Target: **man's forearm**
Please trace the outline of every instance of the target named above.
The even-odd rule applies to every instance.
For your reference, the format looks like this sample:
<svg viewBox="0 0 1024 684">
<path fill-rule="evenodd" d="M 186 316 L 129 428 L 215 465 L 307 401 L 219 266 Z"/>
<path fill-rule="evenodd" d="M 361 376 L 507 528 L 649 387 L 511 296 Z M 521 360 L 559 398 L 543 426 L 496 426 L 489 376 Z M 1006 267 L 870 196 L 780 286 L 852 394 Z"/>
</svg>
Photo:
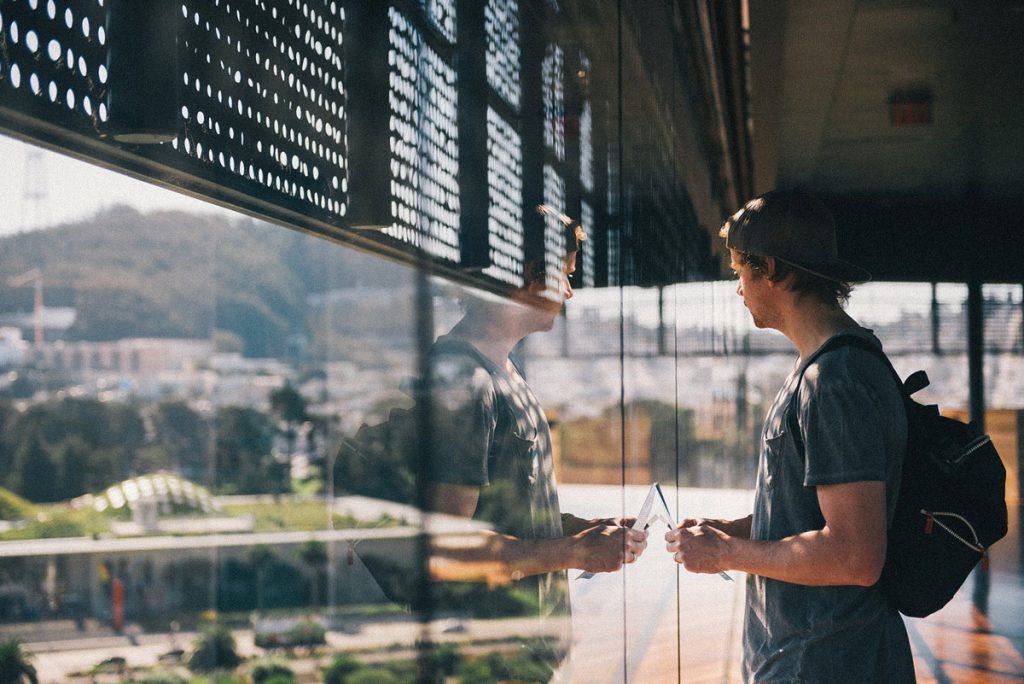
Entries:
<svg viewBox="0 0 1024 684">
<path fill-rule="evenodd" d="M 583 519 L 569 513 L 563 513 L 561 516 L 562 527 L 564 535 L 569 536 L 576 534 L 596 525 L 615 525 L 610 519 Z"/>
<path fill-rule="evenodd" d="M 495 542 L 500 556 L 508 565 L 513 577 L 522 577 L 563 570 L 574 567 L 574 538 L 570 536 L 542 539 L 520 539 L 496 534 Z"/>
<path fill-rule="evenodd" d="M 526 540 L 486 530 L 477 539 L 478 543 L 467 545 L 464 539 L 451 546 L 443 536 L 434 538 L 429 562 L 431 577 L 436 581 L 485 581 L 489 584 L 502 584 L 521 579 L 527 576 L 562 570 L 572 566 L 574 557 L 574 537 L 561 537 L 548 539 Z"/>
<path fill-rule="evenodd" d="M 742 539 L 749 539 L 751 534 L 752 524 L 752 514 L 743 518 L 732 520 L 707 520 L 706 524 L 721 530 L 732 537 Z"/>
<path fill-rule="evenodd" d="M 818 499 L 825 525 L 821 528 L 770 541 L 750 539 L 752 517 L 733 521 L 686 519 L 680 527 L 666 534 L 667 550 L 691 572 L 712 573 L 728 570 L 736 570 L 792 583 L 814 586 L 847 585 L 870 586 L 877 582 L 884 564 L 886 547 L 885 486 L 880 480 L 817 486 Z"/>
<path fill-rule="evenodd" d="M 775 541 L 757 541 L 747 538 L 731 537 L 728 542 L 729 551 L 725 559 L 728 566 L 733 569 L 791 583 L 813 586 L 856 585 L 870 586 L 877 581 L 877 573 L 863 562 L 862 555 L 852 551 L 851 546 L 837 539 L 827 528 L 803 533 Z"/>
</svg>

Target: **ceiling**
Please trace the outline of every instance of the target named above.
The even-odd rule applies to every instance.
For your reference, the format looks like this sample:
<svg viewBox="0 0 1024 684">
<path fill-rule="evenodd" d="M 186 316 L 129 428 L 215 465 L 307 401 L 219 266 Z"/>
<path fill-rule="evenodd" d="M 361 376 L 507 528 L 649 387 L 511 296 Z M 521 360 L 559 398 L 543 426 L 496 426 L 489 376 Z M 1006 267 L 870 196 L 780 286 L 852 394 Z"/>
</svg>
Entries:
<svg viewBox="0 0 1024 684">
<path fill-rule="evenodd" d="M 755 182 L 758 194 L 774 187 L 801 187 L 821 195 L 836 213 L 841 253 L 871 270 L 877 280 L 1024 282 L 1024 0 L 749 0 L 751 113 L 753 124 Z M 905 123 L 895 125 L 893 106 Z"/>
</svg>

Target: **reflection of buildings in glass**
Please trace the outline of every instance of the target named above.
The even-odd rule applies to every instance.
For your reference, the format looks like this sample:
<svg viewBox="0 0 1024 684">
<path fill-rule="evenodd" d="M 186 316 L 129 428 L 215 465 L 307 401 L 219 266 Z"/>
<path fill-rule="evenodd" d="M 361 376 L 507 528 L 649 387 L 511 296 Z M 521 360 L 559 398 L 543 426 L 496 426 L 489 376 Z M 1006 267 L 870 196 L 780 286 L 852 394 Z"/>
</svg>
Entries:
<svg viewBox="0 0 1024 684">
<path fill-rule="evenodd" d="M 61 341 L 44 344 L 33 352 L 33 359 L 38 366 L 44 369 L 64 369 L 76 371 L 88 370 L 150 375 L 166 371 L 181 371 L 208 358 L 212 352 L 213 344 L 208 340 L 160 339 L 153 338 L 133 338 L 104 342 L 79 342 Z"/>
<path fill-rule="evenodd" d="M 16 367 L 21 365 L 24 361 L 27 355 L 29 348 L 28 342 L 23 338 L 21 329 L 15 327 L 0 327 L 0 368 Z"/>
<path fill-rule="evenodd" d="M 334 595 L 340 603 L 369 603 L 382 601 L 385 596 L 362 562 L 363 555 L 400 564 L 413 556 L 418 529 L 399 525 L 384 528 L 273 532 L 244 531 L 223 523 L 240 522 L 251 531 L 252 520 L 225 518 L 167 518 L 156 516 L 157 536 L 130 536 L 102 538 L 46 539 L 0 542 L 0 593 L 7 595 L 22 591 L 29 597 L 29 605 L 41 614 L 46 606 L 31 597 L 37 592 L 36 580 L 53 574 L 55 590 L 48 613 L 57 615 L 110 616 L 109 587 L 112 579 L 121 579 L 125 586 L 125 618 L 132 620 L 175 613 L 182 610 L 248 610 L 256 607 L 256 562 L 268 563 L 277 587 L 270 589 L 265 608 L 276 606 L 297 608 L 309 605 L 312 571 L 297 560 L 297 551 L 312 539 L 335 547 L 332 557 L 345 559 L 345 548 L 356 547 L 360 553 L 334 567 Z M 378 511 L 376 507 L 340 500 L 338 510 Z M 133 535 L 148 531 L 129 523 L 117 529 Z M 266 549 L 269 560 L 259 560 L 253 549 Z M 17 618 L 12 615 L 0 615 L 0 620 Z"/>
</svg>

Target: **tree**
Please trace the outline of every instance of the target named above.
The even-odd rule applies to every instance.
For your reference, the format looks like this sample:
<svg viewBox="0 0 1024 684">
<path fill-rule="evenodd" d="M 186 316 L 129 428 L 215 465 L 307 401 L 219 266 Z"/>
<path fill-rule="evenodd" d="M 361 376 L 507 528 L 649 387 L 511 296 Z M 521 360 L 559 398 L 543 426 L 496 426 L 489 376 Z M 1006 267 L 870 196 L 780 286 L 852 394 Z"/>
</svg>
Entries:
<svg viewBox="0 0 1024 684">
<path fill-rule="evenodd" d="M 56 460 L 60 473 L 60 499 L 70 499 L 89 491 L 87 478 L 90 471 L 90 448 L 80 437 L 74 436 L 60 443 L 56 451 Z"/>
<path fill-rule="evenodd" d="M 32 431 L 24 436 L 15 453 L 12 488 L 17 493 L 33 502 L 52 502 L 60 500 L 61 496 L 59 485 L 59 471 L 39 431 Z"/>
<path fill-rule="evenodd" d="M 290 460 L 294 452 L 294 445 L 298 426 L 308 420 L 308 414 L 306 410 L 307 402 L 301 394 L 287 382 L 284 386 L 271 392 L 269 398 L 272 412 L 284 426 L 283 432 L 287 443 L 287 454 Z"/>
<path fill-rule="evenodd" d="M 35 667 L 30 663 L 30 657 L 22 648 L 21 642 L 16 639 L 9 639 L 0 643 L 0 684 L 19 684 L 26 681 L 32 684 L 37 684 L 38 680 Z"/>
<path fill-rule="evenodd" d="M 72 436 L 80 436 L 91 448 L 102 449 L 124 448 L 129 451 L 145 443 L 145 428 L 141 417 L 135 409 L 130 406 L 113 402 L 102 402 L 96 399 L 69 398 L 32 405 L 22 416 L 25 426 L 38 425 L 43 431 L 43 435 L 50 444 L 57 444 Z"/>
<path fill-rule="evenodd" d="M 155 408 L 152 415 L 152 422 L 155 442 L 166 449 L 174 468 L 187 477 L 197 479 L 204 473 L 207 461 L 206 455 L 208 450 L 207 441 L 209 429 L 201 415 L 190 407 L 182 400 L 160 402 Z"/>
<path fill-rule="evenodd" d="M 66 398 L 32 405 L 23 413 L 2 412 L 3 433 L 0 439 L 0 466 L 5 460 L 10 464 L 2 470 L 11 489 L 36 501 L 52 501 L 103 488 L 128 476 L 133 455 L 144 444 L 145 430 L 140 415 L 130 406 L 91 399 Z M 47 458 L 18 461 L 18 449 L 31 449 L 49 451 Z M 35 471 L 25 474 L 21 466 L 28 466 Z M 64 465 L 65 456 L 71 459 L 70 465 Z M 70 448 L 70 454 L 60 446 L 65 445 Z"/>
<path fill-rule="evenodd" d="M 240 493 L 281 493 L 288 477 L 289 464 L 276 463 L 271 454 L 273 429 L 267 417 L 252 408 L 228 407 L 219 411 L 216 420 L 216 468 L 214 485 L 222 491 L 232 491 Z"/>
<path fill-rule="evenodd" d="M 7 476 L 12 470 L 15 449 L 17 445 L 16 434 L 15 430 L 20 416 L 12 402 L 5 400 L 0 400 L 0 475 L 3 479 L 2 481 L 9 484 Z"/>
<path fill-rule="evenodd" d="M 308 420 L 308 415 L 306 410 L 307 402 L 296 389 L 292 387 L 290 383 L 286 383 L 283 387 L 272 391 L 269 396 L 271 408 L 275 415 L 287 423 L 300 423 Z"/>
<path fill-rule="evenodd" d="M 249 552 L 249 562 L 254 571 L 255 579 L 256 607 L 257 611 L 264 611 L 264 589 L 265 577 L 268 569 L 272 566 L 276 559 L 276 555 L 270 546 L 265 544 L 259 544 L 252 547 Z"/>
<path fill-rule="evenodd" d="M 326 545 L 322 542 L 315 540 L 308 540 L 301 545 L 296 553 L 298 559 L 312 570 L 313 577 L 311 595 L 311 603 L 314 608 L 319 604 L 319 593 L 320 578 L 322 570 L 326 566 L 328 559 Z"/>
</svg>

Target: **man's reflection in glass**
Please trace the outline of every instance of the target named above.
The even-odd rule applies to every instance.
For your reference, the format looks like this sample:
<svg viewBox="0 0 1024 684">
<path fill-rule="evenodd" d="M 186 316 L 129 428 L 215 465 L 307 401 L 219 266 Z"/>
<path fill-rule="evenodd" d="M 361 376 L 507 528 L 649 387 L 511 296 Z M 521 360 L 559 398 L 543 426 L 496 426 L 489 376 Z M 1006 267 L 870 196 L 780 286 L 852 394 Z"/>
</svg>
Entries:
<svg viewBox="0 0 1024 684">
<path fill-rule="evenodd" d="M 568 276 L 573 272 L 583 233 L 578 227 L 568 229 L 565 267 L 557 297 L 545 292 L 543 266 L 527 265 L 528 283 L 512 300 L 472 299 L 463 318 L 432 347 L 432 461 L 431 506 L 433 511 L 476 520 L 490 528 L 471 536 L 471 543 L 459 544 L 438 535 L 430 572 L 437 580 L 486 580 L 492 584 L 511 581 L 516 588 L 538 586 L 541 614 L 568 616 L 566 570 L 572 568 L 593 572 L 613 572 L 636 560 L 646 546 L 646 532 L 630 530 L 633 519 L 582 519 L 560 511 L 554 474 L 551 433 L 542 407 L 525 380 L 521 365 L 511 356 L 516 345 L 529 334 L 550 330 L 564 303 L 573 296 Z"/>
</svg>

